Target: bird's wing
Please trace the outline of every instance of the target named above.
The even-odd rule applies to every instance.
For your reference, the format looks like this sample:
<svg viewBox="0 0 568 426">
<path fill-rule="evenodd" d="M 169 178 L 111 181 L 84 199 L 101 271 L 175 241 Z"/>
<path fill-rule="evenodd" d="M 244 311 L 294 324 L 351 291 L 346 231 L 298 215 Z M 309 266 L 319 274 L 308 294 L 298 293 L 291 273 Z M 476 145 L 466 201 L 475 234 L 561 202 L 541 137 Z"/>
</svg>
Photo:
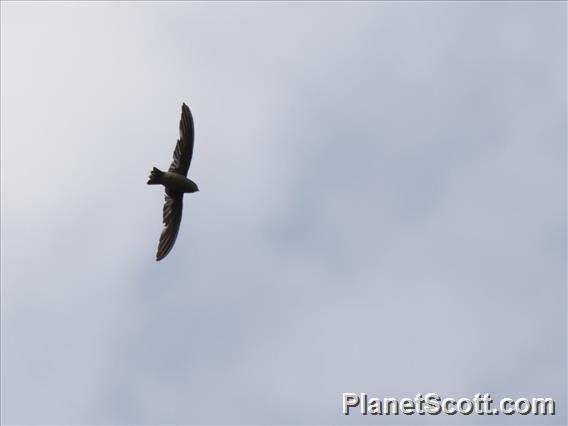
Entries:
<svg viewBox="0 0 568 426">
<path fill-rule="evenodd" d="M 193 118 L 189 108 L 184 102 L 182 108 L 182 112 L 180 122 L 180 137 L 177 143 L 174 151 L 173 160 L 169 169 L 169 171 L 186 176 L 192 159 L 194 142 L 194 127 Z"/>
<path fill-rule="evenodd" d="M 163 209 L 163 222 L 165 226 L 162 231 L 159 242 L 156 258 L 158 261 L 164 258 L 171 250 L 176 240 L 178 233 L 182 216 L 183 200 L 183 193 L 166 189 L 165 202 Z"/>
</svg>

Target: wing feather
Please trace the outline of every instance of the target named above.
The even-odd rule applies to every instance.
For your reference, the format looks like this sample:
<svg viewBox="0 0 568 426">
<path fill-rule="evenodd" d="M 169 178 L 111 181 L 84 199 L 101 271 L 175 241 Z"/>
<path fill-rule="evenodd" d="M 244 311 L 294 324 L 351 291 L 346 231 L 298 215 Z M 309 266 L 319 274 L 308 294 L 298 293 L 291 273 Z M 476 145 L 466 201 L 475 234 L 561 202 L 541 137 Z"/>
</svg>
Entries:
<svg viewBox="0 0 568 426">
<path fill-rule="evenodd" d="M 179 128 L 180 132 L 180 137 L 177 142 L 174 152 L 173 159 L 169 171 L 186 176 L 191 163 L 193 153 L 194 141 L 194 126 L 192 114 L 188 106 L 184 102 L 182 106 L 182 111 Z"/>
<path fill-rule="evenodd" d="M 163 209 L 163 222 L 165 226 L 162 231 L 159 242 L 156 258 L 158 261 L 164 258 L 172 249 L 177 237 L 182 217 L 183 201 L 183 193 L 172 191 L 166 188 L 165 203 Z"/>
</svg>

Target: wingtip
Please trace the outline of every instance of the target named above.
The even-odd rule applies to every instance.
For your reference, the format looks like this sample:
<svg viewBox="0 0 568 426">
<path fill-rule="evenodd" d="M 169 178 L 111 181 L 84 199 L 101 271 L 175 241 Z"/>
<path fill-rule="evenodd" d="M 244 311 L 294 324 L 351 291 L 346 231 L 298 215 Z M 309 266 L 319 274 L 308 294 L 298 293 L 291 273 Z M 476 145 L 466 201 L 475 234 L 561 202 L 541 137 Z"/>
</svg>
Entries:
<svg viewBox="0 0 568 426">
<path fill-rule="evenodd" d="M 169 253 L 169 251 L 168 251 L 164 253 L 157 252 L 156 255 L 156 261 L 159 261 L 165 258 Z"/>
</svg>

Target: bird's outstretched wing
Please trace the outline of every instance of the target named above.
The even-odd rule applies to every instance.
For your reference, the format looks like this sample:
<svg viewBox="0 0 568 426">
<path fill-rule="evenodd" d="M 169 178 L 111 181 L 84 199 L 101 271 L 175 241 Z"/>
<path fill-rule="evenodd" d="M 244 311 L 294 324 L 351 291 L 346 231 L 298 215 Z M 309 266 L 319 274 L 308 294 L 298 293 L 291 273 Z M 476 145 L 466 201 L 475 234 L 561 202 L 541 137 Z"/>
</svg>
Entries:
<svg viewBox="0 0 568 426">
<path fill-rule="evenodd" d="M 156 258 L 157 261 L 163 259 L 171 250 L 176 240 L 178 233 L 182 216 L 183 200 L 183 193 L 166 189 L 165 202 L 163 209 L 163 221 L 165 226 L 161 233 Z"/>
<path fill-rule="evenodd" d="M 194 143 L 194 127 L 193 118 L 189 108 L 184 102 L 182 108 L 182 112 L 180 122 L 180 137 L 177 143 L 174 151 L 173 160 L 169 169 L 169 171 L 186 176 L 192 159 Z"/>
</svg>

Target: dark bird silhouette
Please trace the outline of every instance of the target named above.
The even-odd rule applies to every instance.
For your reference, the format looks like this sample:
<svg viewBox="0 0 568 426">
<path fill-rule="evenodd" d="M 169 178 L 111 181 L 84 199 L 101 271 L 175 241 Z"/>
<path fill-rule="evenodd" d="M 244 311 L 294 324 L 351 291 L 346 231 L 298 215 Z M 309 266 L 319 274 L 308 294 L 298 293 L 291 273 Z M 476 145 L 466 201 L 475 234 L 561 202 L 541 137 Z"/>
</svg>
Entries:
<svg viewBox="0 0 568 426">
<path fill-rule="evenodd" d="M 164 185 L 165 189 L 165 203 L 163 209 L 163 222 L 165 226 L 162 231 L 159 242 L 156 259 L 158 261 L 164 258 L 171 250 L 176 240 L 181 222 L 183 205 L 183 197 L 184 193 L 191 193 L 199 191 L 198 186 L 191 180 L 186 177 L 193 156 L 194 138 L 194 125 L 192 115 L 187 105 L 183 102 L 180 124 L 180 137 L 177 142 L 170 168 L 167 172 L 160 171 L 158 168 L 154 167 L 150 174 L 147 184 L 151 185 L 156 184 Z"/>
</svg>

